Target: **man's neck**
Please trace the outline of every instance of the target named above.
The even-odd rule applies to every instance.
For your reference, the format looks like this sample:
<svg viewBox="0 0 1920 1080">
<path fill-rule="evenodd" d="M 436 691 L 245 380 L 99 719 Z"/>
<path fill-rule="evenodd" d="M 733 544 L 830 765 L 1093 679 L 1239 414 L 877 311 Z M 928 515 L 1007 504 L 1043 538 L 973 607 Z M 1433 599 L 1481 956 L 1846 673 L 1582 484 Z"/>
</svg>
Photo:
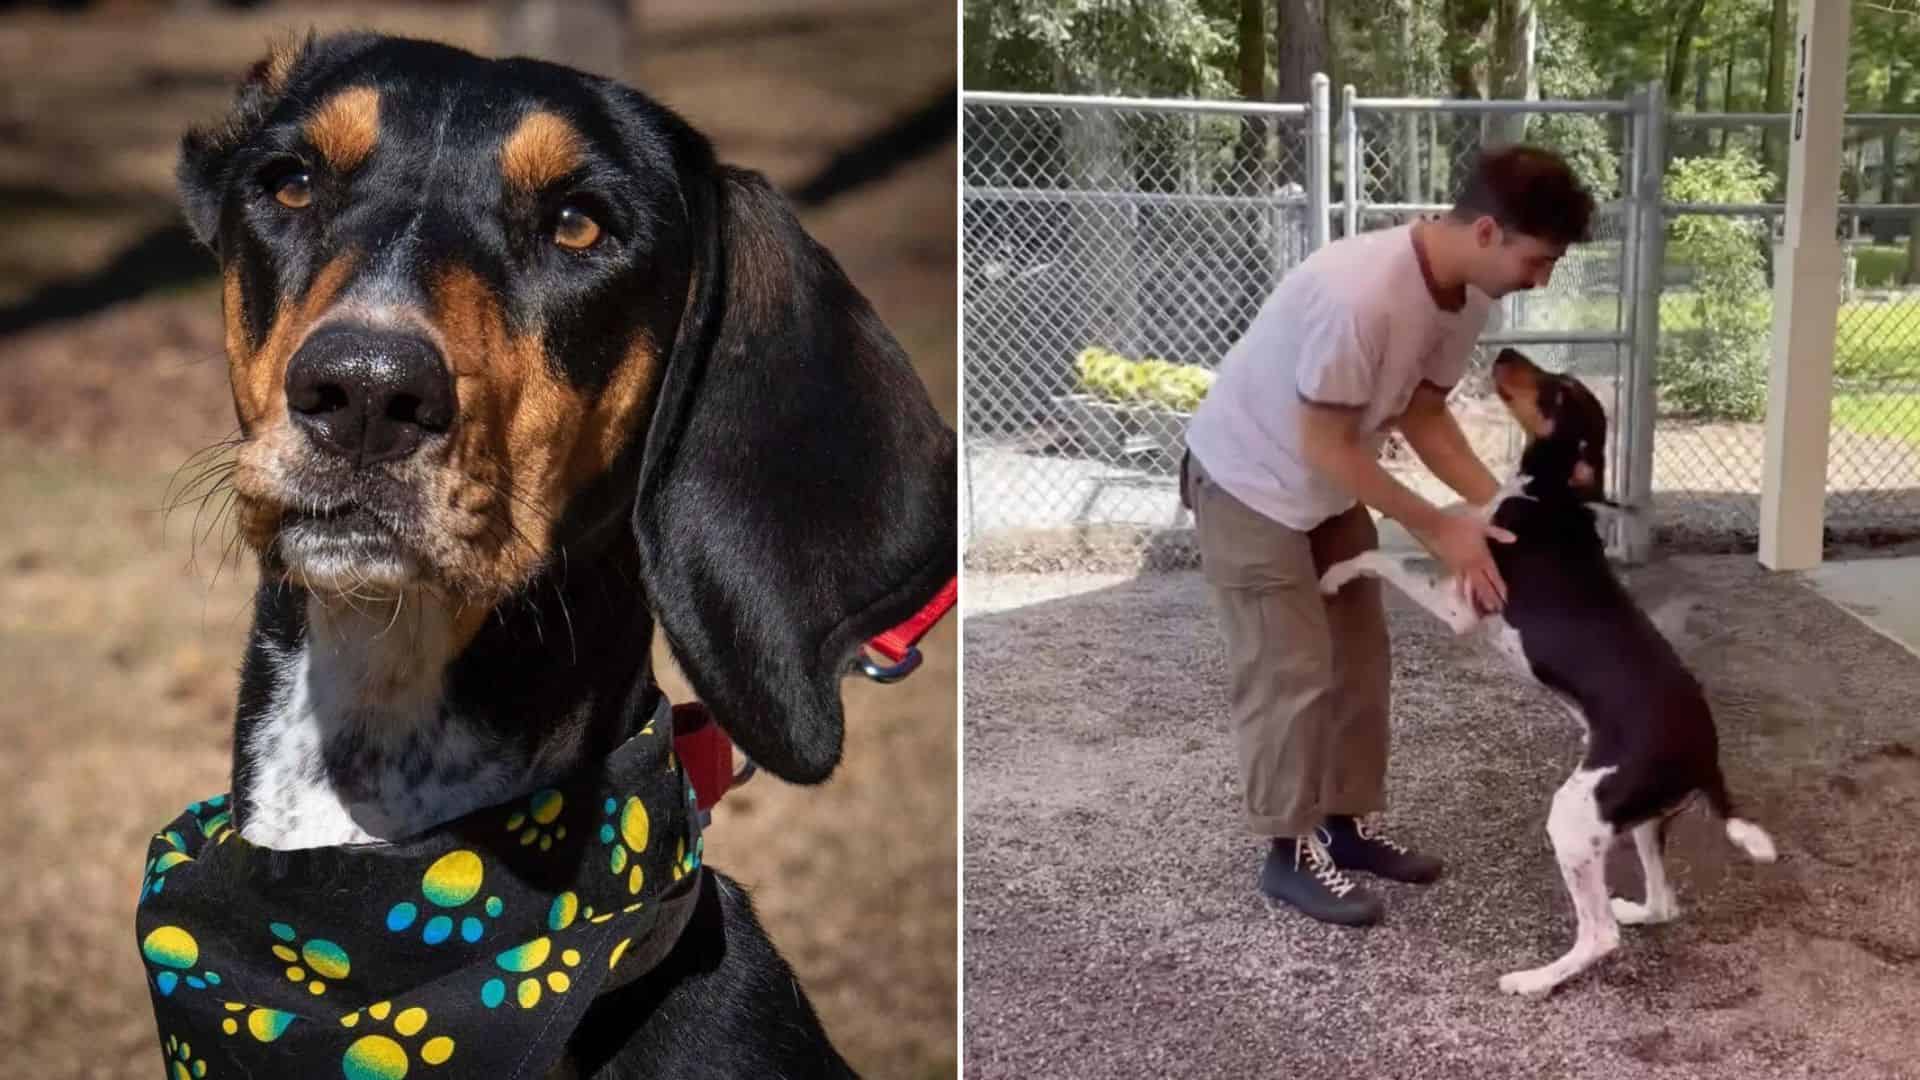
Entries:
<svg viewBox="0 0 1920 1080">
<path fill-rule="evenodd" d="M 1419 221 L 1412 226 L 1412 241 L 1425 285 L 1435 305 L 1444 311 L 1455 312 L 1464 308 L 1466 283 L 1464 275 L 1459 272 L 1454 257 L 1454 234 L 1444 221 Z"/>
</svg>

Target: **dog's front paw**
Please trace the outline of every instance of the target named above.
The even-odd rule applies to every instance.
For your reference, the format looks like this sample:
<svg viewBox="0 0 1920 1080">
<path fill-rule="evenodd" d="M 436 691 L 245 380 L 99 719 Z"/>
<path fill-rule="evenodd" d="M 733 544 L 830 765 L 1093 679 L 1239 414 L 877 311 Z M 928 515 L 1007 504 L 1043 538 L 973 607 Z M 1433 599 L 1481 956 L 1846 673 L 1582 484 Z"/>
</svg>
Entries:
<svg viewBox="0 0 1920 1080">
<path fill-rule="evenodd" d="M 1480 624 L 1480 618 L 1474 609 L 1471 600 L 1455 602 L 1444 614 L 1444 620 L 1456 636 L 1463 636 L 1475 630 Z"/>
<path fill-rule="evenodd" d="M 1499 989 L 1504 993 L 1526 997 L 1544 997 L 1553 989 L 1556 983 L 1545 969 L 1533 969 L 1504 975 L 1498 980 Z"/>
<path fill-rule="evenodd" d="M 1362 574 L 1358 559 L 1350 559 L 1334 565 L 1323 574 L 1320 580 L 1320 590 L 1323 595 L 1333 595 L 1339 592 L 1343 587 Z"/>
</svg>

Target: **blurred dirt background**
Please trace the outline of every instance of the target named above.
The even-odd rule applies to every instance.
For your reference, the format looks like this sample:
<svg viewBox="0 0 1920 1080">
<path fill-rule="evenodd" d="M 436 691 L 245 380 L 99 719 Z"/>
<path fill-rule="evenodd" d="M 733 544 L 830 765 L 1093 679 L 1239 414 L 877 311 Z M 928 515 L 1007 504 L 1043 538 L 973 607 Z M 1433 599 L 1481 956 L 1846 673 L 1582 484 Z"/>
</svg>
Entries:
<svg viewBox="0 0 1920 1080">
<path fill-rule="evenodd" d="M 51 1078 L 155 1076 L 158 1047 L 131 926 L 142 860 L 150 832 L 190 801 L 227 789 L 235 672 L 248 623 L 252 562 L 229 557 L 227 535 L 189 508 L 164 515 L 170 481 L 189 456 L 233 431 L 211 258 L 182 240 L 171 181 L 176 141 L 187 125 L 219 116 L 235 80 L 282 29 L 372 27 L 492 51 L 486 8 L 467 4 L 120 4 L 0 7 L 0 739 L 0 812 L 17 826 L 0 878 L 0 1040 L 12 1071 Z M 801 790 L 761 776 L 721 805 L 708 839 L 710 862 L 743 880 L 844 1052 L 868 1076 L 952 1076 L 956 1061 L 956 619 L 929 636 L 923 671 L 893 688 L 850 682 L 847 764 L 824 788 Z M 787 190 L 806 183 L 844 151 L 951 93 L 956 78 L 954 5 L 884 0 L 649 0 L 637 5 L 627 76 L 708 131 L 728 161 L 761 169 Z M 950 423 L 955 415 L 955 159 L 950 120 L 929 148 L 801 213 L 901 338 Z"/>
</svg>

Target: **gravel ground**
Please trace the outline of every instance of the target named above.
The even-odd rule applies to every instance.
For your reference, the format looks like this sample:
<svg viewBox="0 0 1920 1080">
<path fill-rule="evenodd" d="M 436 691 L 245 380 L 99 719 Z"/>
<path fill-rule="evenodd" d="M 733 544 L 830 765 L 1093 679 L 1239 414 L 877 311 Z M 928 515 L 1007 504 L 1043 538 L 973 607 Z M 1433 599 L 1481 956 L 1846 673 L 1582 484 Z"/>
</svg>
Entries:
<svg viewBox="0 0 1920 1080">
<path fill-rule="evenodd" d="M 1746 557 L 1685 557 L 1635 570 L 1630 582 L 1648 603 L 1694 598 L 1682 644 L 1714 699 L 1729 782 L 1745 813 L 1767 826 L 1783 851 L 1775 866 L 1750 865 L 1699 810 L 1676 823 L 1668 859 L 1684 913 L 1673 925 L 1625 929 L 1623 948 L 1543 1002 L 1507 998 L 1494 988 L 1500 973 L 1544 962 L 1570 945 L 1574 921 L 1543 830 L 1551 793 L 1578 759 L 1579 735 L 1559 708 L 1397 596 L 1389 604 L 1395 644 L 1395 737 L 1386 821 L 1396 835 L 1449 859 L 1448 877 L 1430 888 L 1386 884 L 1387 922 L 1365 932 L 1328 927 L 1265 906 L 1253 888 L 1262 846 L 1242 828 L 1224 712 L 1224 674 L 1217 630 L 1202 580 L 1191 572 L 1120 578 L 983 577 L 971 583 L 965 634 L 965 1054 L 969 1076 L 1373 1076 L 1918 1077 L 1912 1032 L 1920 1026 L 1920 838 L 1910 826 L 1920 802 L 1920 662 L 1785 575 L 1769 575 Z M 1630 844 L 1614 854 L 1614 893 L 1641 895 Z"/>
</svg>

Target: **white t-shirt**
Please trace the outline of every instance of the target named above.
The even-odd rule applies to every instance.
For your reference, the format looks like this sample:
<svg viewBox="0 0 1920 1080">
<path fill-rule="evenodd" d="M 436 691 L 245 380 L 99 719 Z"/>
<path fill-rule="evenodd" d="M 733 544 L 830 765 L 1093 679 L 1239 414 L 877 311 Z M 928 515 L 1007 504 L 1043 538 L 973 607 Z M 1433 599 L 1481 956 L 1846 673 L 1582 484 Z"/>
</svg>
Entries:
<svg viewBox="0 0 1920 1080">
<path fill-rule="evenodd" d="M 1355 505 L 1355 497 L 1308 464 L 1302 450 L 1302 400 L 1360 408 L 1360 427 L 1378 454 L 1392 421 L 1403 414 L 1422 380 L 1448 390 L 1461 378 L 1489 315 L 1491 300 L 1471 286 L 1459 311 L 1441 309 L 1428 287 L 1407 225 L 1342 238 L 1319 250 L 1286 275 L 1219 366 L 1213 385 L 1188 425 L 1187 446 L 1211 479 L 1247 506 L 1291 528 L 1306 531 Z"/>
</svg>

